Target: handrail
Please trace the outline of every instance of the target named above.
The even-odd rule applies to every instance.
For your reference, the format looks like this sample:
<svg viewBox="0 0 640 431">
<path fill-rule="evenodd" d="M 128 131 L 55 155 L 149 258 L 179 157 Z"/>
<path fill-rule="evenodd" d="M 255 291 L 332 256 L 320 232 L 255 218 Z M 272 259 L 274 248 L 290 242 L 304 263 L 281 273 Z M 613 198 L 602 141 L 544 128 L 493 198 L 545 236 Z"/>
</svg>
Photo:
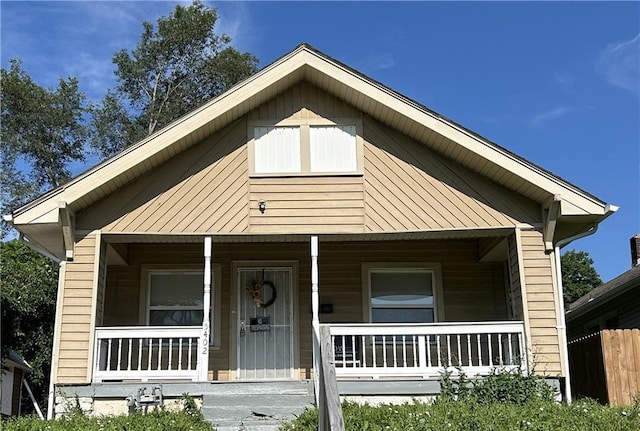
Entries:
<svg viewBox="0 0 640 431">
<path fill-rule="evenodd" d="M 320 326 L 320 333 L 321 368 L 320 391 L 320 395 L 324 400 L 323 404 L 326 411 L 326 415 L 319 415 L 319 417 L 324 417 L 324 423 L 319 423 L 319 430 L 344 431 L 345 429 L 338 388 L 337 383 L 335 366 L 333 356 L 333 346 L 331 340 L 331 328 L 326 326 Z"/>
</svg>

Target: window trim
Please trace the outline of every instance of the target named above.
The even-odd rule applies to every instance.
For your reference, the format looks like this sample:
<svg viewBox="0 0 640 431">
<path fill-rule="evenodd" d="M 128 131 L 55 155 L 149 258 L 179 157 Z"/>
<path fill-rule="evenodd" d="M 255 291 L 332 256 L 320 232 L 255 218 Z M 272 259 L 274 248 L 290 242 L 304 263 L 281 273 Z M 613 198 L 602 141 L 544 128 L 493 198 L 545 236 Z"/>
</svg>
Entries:
<svg viewBox="0 0 640 431">
<path fill-rule="evenodd" d="M 204 268 L 199 265 L 184 265 L 179 267 L 162 265 L 142 265 L 140 273 L 140 291 L 139 314 L 139 324 L 145 326 L 149 326 L 150 294 L 150 289 L 151 275 L 159 273 L 198 273 L 204 276 Z M 210 317 L 211 334 L 210 341 L 210 348 L 219 349 L 221 345 L 221 292 L 222 280 L 221 271 L 222 269 L 220 264 L 212 263 L 211 268 L 212 278 L 211 276 Z M 203 280 L 203 290 L 204 288 L 204 278 Z"/>
<path fill-rule="evenodd" d="M 440 322 L 445 321 L 445 312 L 443 296 L 443 288 L 441 268 L 441 264 L 436 262 L 364 262 L 362 265 L 362 314 L 363 322 L 372 323 L 371 288 L 371 280 L 370 275 L 372 271 L 402 271 L 403 269 L 409 271 L 426 271 L 432 273 L 434 302 L 433 306 L 434 314 L 434 322 Z M 390 309 L 395 307 L 386 307 Z M 419 309 L 424 307 L 415 307 Z"/>
<path fill-rule="evenodd" d="M 290 118 L 281 120 L 269 120 L 249 121 L 247 135 L 249 139 L 248 151 L 249 177 L 254 178 L 285 177 L 334 176 L 362 176 L 364 171 L 364 142 L 362 136 L 362 118 L 337 118 L 332 120 L 324 118 L 312 118 L 306 119 Z M 355 126 L 356 132 L 356 170 L 345 172 L 315 172 L 311 171 L 310 150 L 310 128 L 316 126 Z M 255 172 L 255 127 L 295 127 L 300 127 L 300 162 L 301 172 L 267 173 L 259 173 Z"/>
</svg>

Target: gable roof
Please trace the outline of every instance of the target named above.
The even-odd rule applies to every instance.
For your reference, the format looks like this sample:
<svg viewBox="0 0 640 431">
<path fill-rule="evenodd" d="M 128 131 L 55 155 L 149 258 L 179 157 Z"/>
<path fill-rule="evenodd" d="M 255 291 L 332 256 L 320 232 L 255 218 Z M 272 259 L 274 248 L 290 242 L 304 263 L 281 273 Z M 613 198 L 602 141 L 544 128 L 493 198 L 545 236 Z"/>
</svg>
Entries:
<svg viewBox="0 0 640 431">
<path fill-rule="evenodd" d="M 597 307 L 605 304 L 610 300 L 632 289 L 637 289 L 640 294 L 640 265 L 638 265 L 606 283 L 599 286 L 570 304 L 566 313 L 568 322 L 590 311 Z"/>
<path fill-rule="evenodd" d="M 59 253 L 42 244 L 57 235 L 50 225 L 61 225 L 60 206 L 72 214 L 90 205 L 197 143 L 207 136 L 233 122 L 297 82 L 307 81 L 358 109 L 380 122 L 396 129 L 433 150 L 508 188 L 548 207 L 555 201 L 558 205 L 557 213 L 565 228 L 556 230 L 556 241 L 582 232 L 592 225 L 601 221 L 617 209 L 565 180 L 484 138 L 328 56 L 306 44 L 302 44 L 260 71 L 199 108 L 178 119 L 152 135 L 78 176 L 62 186 L 48 192 L 13 212 L 9 218 L 16 228 L 33 240 L 39 239 L 44 248 L 54 253 Z"/>
</svg>

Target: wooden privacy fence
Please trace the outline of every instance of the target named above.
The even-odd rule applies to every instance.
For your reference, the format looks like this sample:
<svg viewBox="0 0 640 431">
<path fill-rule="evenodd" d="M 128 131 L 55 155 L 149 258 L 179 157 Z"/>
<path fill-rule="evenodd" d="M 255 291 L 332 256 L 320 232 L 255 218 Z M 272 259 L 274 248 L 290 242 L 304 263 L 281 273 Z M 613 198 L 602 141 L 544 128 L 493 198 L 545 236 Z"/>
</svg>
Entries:
<svg viewBox="0 0 640 431">
<path fill-rule="evenodd" d="M 629 405 L 633 404 L 636 397 L 640 397 L 640 329 L 607 330 L 577 339 L 569 343 L 569 356 L 572 388 L 575 396 L 589 397 L 614 406 Z"/>
</svg>

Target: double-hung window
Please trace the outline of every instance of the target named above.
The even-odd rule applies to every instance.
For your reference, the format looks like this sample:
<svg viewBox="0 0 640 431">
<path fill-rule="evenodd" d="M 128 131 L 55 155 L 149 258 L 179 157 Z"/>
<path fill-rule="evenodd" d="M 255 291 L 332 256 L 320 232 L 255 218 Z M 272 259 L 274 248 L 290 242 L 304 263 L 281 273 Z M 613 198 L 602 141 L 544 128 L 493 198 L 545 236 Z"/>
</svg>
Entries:
<svg viewBox="0 0 640 431">
<path fill-rule="evenodd" d="M 148 310 L 147 321 L 150 326 L 198 326 L 202 325 L 204 315 L 203 298 L 203 271 L 151 271 L 149 275 Z"/>
<path fill-rule="evenodd" d="M 359 171 L 356 125 L 350 124 L 343 125 L 329 124 L 303 124 L 290 126 L 260 126 L 254 127 L 253 161 L 253 173 L 271 175 L 304 174 L 355 173 Z"/>
<path fill-rule="evenodd" d="M 438 278 L 435 269 L 427 268 L 391 267 L 373 268 L 368 270 L 368 285 L 369 289 L 368 304 L 369 318 L 372 323 L 430 323 L 435 322 L 439 319 L 438 306 L 436 299 Z"/>
</svg>

